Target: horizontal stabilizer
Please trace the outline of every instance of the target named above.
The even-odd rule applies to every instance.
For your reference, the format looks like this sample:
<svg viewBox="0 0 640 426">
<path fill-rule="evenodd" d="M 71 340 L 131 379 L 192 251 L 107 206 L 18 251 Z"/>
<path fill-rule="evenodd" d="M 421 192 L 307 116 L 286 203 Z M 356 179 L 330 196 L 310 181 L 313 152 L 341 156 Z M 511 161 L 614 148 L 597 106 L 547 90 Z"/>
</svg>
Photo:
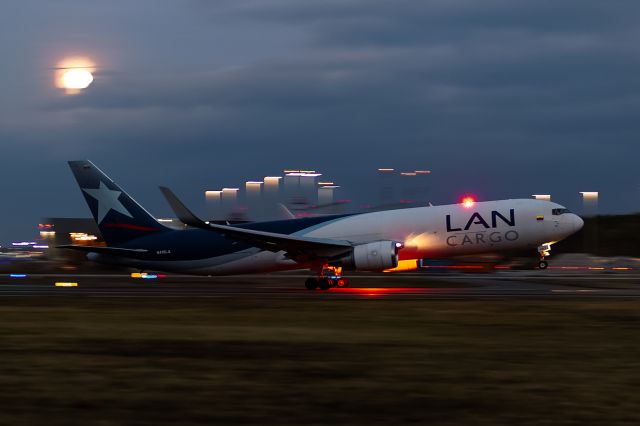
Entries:
<svg viewBox="0 0 640 426">
<path fill-rule="evenodd" d="M 132 249 L 112 247 L 98 246 L 91 246 L 69 245 L 60 245 L 55 248 L 70 249 L 80 251 L 116 256 L 121 256 L 133 258 L 145 258 L 149 250 L 143 249 Z"/>
</svg>

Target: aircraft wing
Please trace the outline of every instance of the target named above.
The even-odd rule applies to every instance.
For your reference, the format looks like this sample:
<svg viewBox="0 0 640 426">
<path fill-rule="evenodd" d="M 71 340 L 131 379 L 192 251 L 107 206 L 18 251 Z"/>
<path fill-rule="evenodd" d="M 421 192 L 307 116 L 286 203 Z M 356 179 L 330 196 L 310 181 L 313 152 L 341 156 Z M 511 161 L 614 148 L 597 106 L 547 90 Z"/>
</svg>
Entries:
<svg viewBox="0 0 640 426">
<path fill-rule="evenodd" d="M 254 246 L 273 252 L 285 251 L 293 258 L 312 258 L 316 257 L 327 258 L 335 257 L 348 253 L 353 247 L 349 241 L 296 236 L 262 231 L 210 223 L 201 220 L 186 207 L 169 188 L 159 187 L 180 221 L 187 225 L 218 233 L 228 238 L 247 242 Z"/>
<path fill-rule="evenodd" d="M 121 256 L 137 258 L 144 258 L 149 251 L 145 249 L 131 249 L 114 247 L 96 246 L 65 245 L 60 245 L 55 248 L 71 249 L 86 252 L 90 252 L 115 256 Z"/>
</svg>

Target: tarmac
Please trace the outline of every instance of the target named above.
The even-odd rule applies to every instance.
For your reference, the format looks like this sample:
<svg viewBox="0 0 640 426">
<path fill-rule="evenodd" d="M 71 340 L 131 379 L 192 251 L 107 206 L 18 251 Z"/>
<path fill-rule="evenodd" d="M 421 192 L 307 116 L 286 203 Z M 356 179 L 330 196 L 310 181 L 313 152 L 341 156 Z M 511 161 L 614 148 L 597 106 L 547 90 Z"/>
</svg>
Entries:
<svg viewBox="0 0 640 426">
<path fill-rule="evenodd" d="M 613 272 L 591 271 L 567 272 L 548 271 L 507 271 L 487 274 L 451 273 L 438 274 L 434 273 L 359 274 L 348 276 L 350 287 L 310 291 L 303 288 L 307 274 L 271 274 L 246 276 L 200 277 L 158 274 L 157 278 L 133 278 L 127 275 L 65 274 L 34 274 L 12 277 L 7 274 L 0 276 L 0 298 L 19 297 L 59 297 L 150 298 L 233 298 L 307 300 L 354 300 L 389 299 L 399 300 L 529 298 L 640 298 L 640 271 Z"/>
</svg>

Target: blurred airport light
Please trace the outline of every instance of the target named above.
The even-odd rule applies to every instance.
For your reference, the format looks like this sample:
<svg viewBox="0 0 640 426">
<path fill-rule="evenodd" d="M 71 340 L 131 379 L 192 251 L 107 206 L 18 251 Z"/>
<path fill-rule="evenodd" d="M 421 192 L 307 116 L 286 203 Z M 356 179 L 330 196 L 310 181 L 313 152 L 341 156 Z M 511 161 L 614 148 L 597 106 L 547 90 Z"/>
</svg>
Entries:
<svg viewBox="0 0 640 426">
<path fill-rule="evenodd" d="M 415 183 L 416 187 L 416 191 L 415 198 L 420 201 L 425 202 L 428 200 L 429 187 L 428 185 L 431 180 L 428 176 L 433 172 L 430 170 L 425 170 L 415 170 L 415 172 L 419 177 Z"/>
<path fill-rule="evenodd" d="M 319 177 L 323 175 L 315 170 L 284 170 L 285 177 L 284 182 L 285 194 L 287 202 L 293 204 L 312 204 L 317 202 L 316 195 L 316 184 Z"/>
<path fill-rule="evenodd" d="M 334 185 L 325 185 L 327 186 L 322 186 L 318 188 L 318 205 L 321 206 L 331 204 L 334 202 L 334 195 L 336 190 L 341 187 Z"/>
<path fill-rule="evenodd" d="M 310 204 L 314 204 L 318 202 L 316 190 L 318 179 L 318 177 L 322 175 L 318 173 L 305 173 L 300 176 L 300 192 L 302 197 L 305 202 Z"/>
<path fill-rule="evenodd" d="M 596 215 L 598 210 L 598 206 L 599 192 L 579 192 L 582 196 L 583 206 L 583 215 L 588 216 Z"/>
<path fill-rule="evenodd" d="M 532 197 L 537 200 L 547 201 L 551 201 L 551 195 L 549 194 L 533 194 Z"/>
<path fill-rule="evenodd" d="M 598 207 L 599 193 L 592 191 L 579 192 L 582 197 L 583 211 L 582 213 L 583 217 L 590 217 L 592 218 L 587 225 L 583 228 L 584 240 L 584 244 L 583 248 L 585 252 L 592 253 L 596 253 L 598 249 Z"/>
<path fill-rule="evenodd" d="M 263 197 L 266 202 L 271 204 L 279 201 L 280 199 L 282 176 L 266 176 L 263 180 Z"/>
<path fill-rule="evenodd" d="M 233 202 L 231 203 L 236 203 L 237 201 L 237 197 L 239 189 L 240 188 L 227 187 L 222 189 L 221 193 L 221 197 L 223 204 L 226 203 Z"/>
<path fill-rule="evenodd" d="M 263 185 L 264 194 L 264 198 L 268 201 L 275 201 L 279 200 L 280 196 L 280 188 L 282 177 L 280 176 L 267 176 L 263 178 L 264 187 Z"/>
<path fill-rule="evenodd" d="M 415 178 L 419 175 L 415 172 L 410 171 L 400 173 L 401 179 L 400 183 L 401 187 L 400 188 L 401 198 L 400 202 L 405 203 L 412 203 L 416 201 L 419 197 L 419 185 L 418 187 L 419 181 L 418 179 L 407 179 L 410 178 Z"/>
<path fill-rule="evenodd" d="M 257 192 L 259 195 L 262 191 L 262 188 L 263 182 L 261 181 L 246 181 L 245 184 L 245 191 Z"/>
<path fill-rule="evenodd" d="M 174 218 L 160 218 L 156 220 L 169 228 L 178 230 L 183 229 L 187 226 L 179 220 Z"/>
<path fill-rule="evenodd" d="M 299 180 L 299 174 L 296 172 L 289 172 L 285 169 L 284 186 L 284 193 L 286 200 L 286 202 L 290 202 L 298 196 Z"/>
<path fill-rule="evenodd" d="M 55 235 L 54 225 L 49 223 L 39 223 L 38 226 L 39 233 L 42 238 L 46 238 L 50 239 L 54 237 Z"/>
<path fill-rule="evenodd" d="M 263 186 L 262 207 L 263 219 L 269 219 L 278 217 L 279 211 L 277 204 L 281 201 L 281 188 L 283 177 L 281 176 L 265 176 L 263 180 Z"/>
<path fill-rule="evenodd" d="M 83 242 L 94 241 L 98 239 L 98 237 L 94 235 L 89 234 L 82 232 L 70 232 L 69 235 L 72 242 Z"/>
<path fill-rule="evenodd" d="M 229 219 L 233 214 L 237 206 L 238 202 L 238 196 L 239 188 L 226 187 L 222 189 L 221 199 L 222 207 L 222 215 L 224 219 Z"/>
<path fill-rule="evenodd" d="M 221 199 L 222 191 L 218 190 L 206 190 L 205 193 L 205 200 L 207 219 L 215 218 L 219 218 L 221 214 L 222 210 L 222 203 Z"/>
<path fill-rule="evenodd" d="M 377 171 L 378 178 L 379 198 L 379 204 L 383 205 L 395 202 L 395 192 L 394 188 L 395 174 L 395 169 L 391 168 L 378 168 Z"/>
<path fill-rule="evenodd" d="M 262 217 L 262 203 L 263 181 L 246 181 L 245 184 L 245 197 L 248 209 L 249 215 L 253 220 Z"/>
</svg>

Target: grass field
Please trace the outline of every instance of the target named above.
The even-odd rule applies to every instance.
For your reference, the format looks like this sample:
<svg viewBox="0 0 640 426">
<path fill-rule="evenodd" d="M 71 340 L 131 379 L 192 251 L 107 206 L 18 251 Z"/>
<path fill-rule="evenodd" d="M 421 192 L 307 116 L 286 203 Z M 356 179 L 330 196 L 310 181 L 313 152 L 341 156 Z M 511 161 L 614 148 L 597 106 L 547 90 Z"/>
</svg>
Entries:
<svg viewBox="0 0 640 426">
<path fill-rule="evenodd" d="M 0 333 L 2 345 L 0 363 L 0 425 L 59 425 L 258 424 L 262 425 L 335 424 L 432 424 L 455 425 L 636 424 L 640 423 L 640 303 L 633 301 L 528 300 L 462 301 L 313 300 L 305 301 L 147 299 L 26 299 L 0 299 Z"/>
</svg>

